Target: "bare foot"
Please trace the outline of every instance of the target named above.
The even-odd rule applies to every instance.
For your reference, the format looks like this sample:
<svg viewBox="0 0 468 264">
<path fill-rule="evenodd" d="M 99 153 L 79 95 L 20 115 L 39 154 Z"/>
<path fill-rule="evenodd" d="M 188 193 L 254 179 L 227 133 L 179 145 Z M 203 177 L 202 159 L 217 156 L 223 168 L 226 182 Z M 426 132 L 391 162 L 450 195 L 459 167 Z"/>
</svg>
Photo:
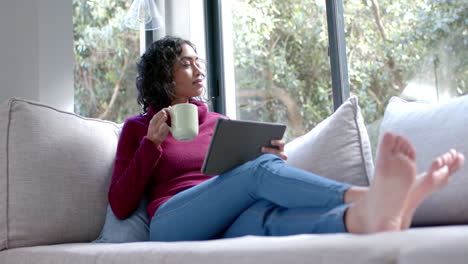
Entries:
<svg viewBox="0 0 468 264">
<path fill-rule="evenodd" d="M 404 215 L 404 220 L 402 224 L 402 229 L 406 229 L 410 227 L 412 219 L 417 208 L 427 197 L 447 184 L 451 176 L 463 166 L 464 162 L 464 158 L 463 154 L 459 153 L 452 149 L 434 160 L 427 172 L 419 175 L 416 180 L 410 191 L 403 215 Z"/>
<path fill-rule="evenodd" d="M 396 136 L 390 133 L 386 133 L 382 140 L 377 158 L 377 162 L 373 181 L 370 186 L 369 190 L 361 201 L 350 207 L 346 215 L 346 225 L 349 232 L 358 233 L 370 233 L 386 231 L 400 231 L 404 221 L 403 213 L 408 195 L 416 177 L 415 156 L 414 148 L 406 139 L 400 136 Z"/>
</svg>

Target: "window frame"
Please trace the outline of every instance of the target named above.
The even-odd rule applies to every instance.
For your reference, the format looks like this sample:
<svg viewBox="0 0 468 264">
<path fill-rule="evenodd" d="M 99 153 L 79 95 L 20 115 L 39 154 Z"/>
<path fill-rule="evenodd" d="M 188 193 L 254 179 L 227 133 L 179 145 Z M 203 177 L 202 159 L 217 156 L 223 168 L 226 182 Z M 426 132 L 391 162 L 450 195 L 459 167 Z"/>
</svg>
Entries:
<svg viewBox="0 0 468 264">
<path fill-rule="evenodd" d="M 329 50 L 329 55 L 331 68 L 332 82 L 332 89 L 334 108 L 335 112 L 343 102 L 348 99 L 350 95 L 348 71 L 347 65 L 346 46 L 344 26 L 343 4 L 342 0 L 326 0 L 327 22 L 328 28 Z"/>
<path fill-rule="evenodd" d="M 224 72 L 222 26 L 221 5 L 221 0 L 205 0 L 205 25 L 207 66 L 207 78 L 208 96 L 212 103 L 213 111 L 226 115 L 226 100 L 225 96 L 226 94 L 225 87 Z"/>
</svg>

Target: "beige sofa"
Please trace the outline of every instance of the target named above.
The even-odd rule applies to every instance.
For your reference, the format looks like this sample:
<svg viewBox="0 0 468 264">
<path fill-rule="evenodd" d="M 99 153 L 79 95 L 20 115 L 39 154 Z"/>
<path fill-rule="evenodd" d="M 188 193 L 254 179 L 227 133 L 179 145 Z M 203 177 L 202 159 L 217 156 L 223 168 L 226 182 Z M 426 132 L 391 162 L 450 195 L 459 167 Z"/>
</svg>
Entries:
<svg viewBox="0 0 468 264">
<path fill-rule="evenodd" d="M 268 263 L 426 263 L 468 263 L 468 227 L 465 192 L 455 198 L 462 199 L 462 209 L 456 202 L 453 210 L 443 210 L 447 195 L 443 193 L 427 203 L 422 211 L 418 211 L 416 219 L 421 224 L 431 222 L 444 225 L 419 227 L 402 232 L 392 232 L 369 235 L 337 234 L 318 235 L 308 234 L 283 237 L 264 237 L 250 236 L 237 238 L 197 242 L 179 242 L 89 243 L 100 234 L 106 215 L 107 191 L 120 129 L 119 125 L 111 122 L 85 118 L 72 113 L 67 113 L 39 103 L 18 99 L 12 99 L 0 105 L 0 264 L 83 263 Z M 355 147 L 357 159 L 334 166 L 332 162 L 320 169 L 332 178 L 341 173 L 332 171 L 341 166 L 350 166 L 350 173 L 365 177 L 348 181 L 366 184 L 371 177 L 372 161 L 367 133 L 364 129 L 356 99 L 349 104 L 350 119 L 343 114 L 327 120 L 313 132 L 292 142 L 289 146 L 290 158 L 297 161 L 297 167 L 302 165 L 295 156 L 312 149 L 300 149 L 315 141 L 315 146 L 344 145 L 339 140 L 330 140 L 329 144 L 322 144 L 326 137 L 336 137 L 327 129 L 334 126 L 342 127 L 342 132 L 334 128 L 335 133 L 349 133 L 346 140 L 354 140 L 346 145 Z M 448 186 L 449 193 L 460 192 L 458 186 L 468 182 L 457 180 L 453 186 Z M 350 155 L 350 149 L 331 156 Z M 466 122 L 463 134 L 468 135 L 468 126 Z M 324 152 L 316 148 L 311 155 Z M 463 180 L 465 170 L 456 177 Z M 346 124 L 353 127 L 346 131 Z M 440 209 L 441 214 L 431 213 Z"/>
</svg>

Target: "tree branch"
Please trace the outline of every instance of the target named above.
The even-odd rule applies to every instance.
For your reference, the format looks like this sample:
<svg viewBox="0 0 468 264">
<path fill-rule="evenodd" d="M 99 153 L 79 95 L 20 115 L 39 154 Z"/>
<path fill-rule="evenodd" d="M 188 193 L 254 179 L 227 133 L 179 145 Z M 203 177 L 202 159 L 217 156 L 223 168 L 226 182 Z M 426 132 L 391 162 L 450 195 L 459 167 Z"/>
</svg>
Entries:
<svg viewBox="0 0 468 264">
<path fill-rule="evenodd" d="M 377 1 L 375 0 L 371 0 L 372 4 L 372 8 L 374 16 L 375 19 L 381 36 L 384 41 L 386 41 L 387 40 L 385 32 L 381 19 L 380 12 L 380 8 Z"/>
<path fill-rule="evenodd" d="M 97 102 L 96 95 L 94 91 L 93 81 L 91 77 L 92 75 L 92 70 L 88 68 L 81 68 L 81 66 L 79 71 L 81 76 L 82 82 L 83 85 L 90 95 L 90 113 L 92 113 L 97 107 Z"/>
<path fill-rule="evenodd" d="M 387 53 L 386 55 L 387 59 L 387 63 L 386 64 L 388 67 L 393 77 L 394 84 L 395 83 L 398 87 L 399 91 L 402 91 L 404 87 L 403 86 L 403 81 L 402 81 L 400 73 L 395 69 L 395 60 L 393 56 L 391 54 Z M 386 41 L 387 43 L 387 39 L 385 30 L 383 26 L 380 14 L 380 8 L 377 1 L 375 0 L 371 0 L 373 13 L 374 14 L 374 18 L 378 27 L 380 34 L 385 44 Z"/>
<path fill-rule="evenodd" d="M 123 57 L 124 61 L 124 64 L 120 73 L 120 76 L 114 87 L 114 90 L 111 98 L 107 108 L 105 110 L 99 117 L 99 119 L 106 119 L 115 102 L 117 98 L 120 87 L 123 80 L 128 67 L 128 60 L 127 56 L 125 56 Z"/>
</svg>

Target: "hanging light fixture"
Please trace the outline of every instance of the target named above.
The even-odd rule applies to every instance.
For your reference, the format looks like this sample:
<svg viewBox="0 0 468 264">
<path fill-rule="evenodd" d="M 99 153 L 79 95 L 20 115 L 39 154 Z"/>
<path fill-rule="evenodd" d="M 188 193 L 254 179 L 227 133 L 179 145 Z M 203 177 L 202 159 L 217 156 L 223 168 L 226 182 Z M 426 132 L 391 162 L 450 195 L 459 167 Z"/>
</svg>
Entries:
<svg viewBox="0 0 468 264">
<path fill-rule="evenodd" d="M 164 26 L 164 19 L 160 14 L 154 1 L 155 0 L 134 0 L 128 12 L 124 18 L 124 23 L 127 27 L 138 30 L 153 30 L 165 27 Z"/>
</svg>

